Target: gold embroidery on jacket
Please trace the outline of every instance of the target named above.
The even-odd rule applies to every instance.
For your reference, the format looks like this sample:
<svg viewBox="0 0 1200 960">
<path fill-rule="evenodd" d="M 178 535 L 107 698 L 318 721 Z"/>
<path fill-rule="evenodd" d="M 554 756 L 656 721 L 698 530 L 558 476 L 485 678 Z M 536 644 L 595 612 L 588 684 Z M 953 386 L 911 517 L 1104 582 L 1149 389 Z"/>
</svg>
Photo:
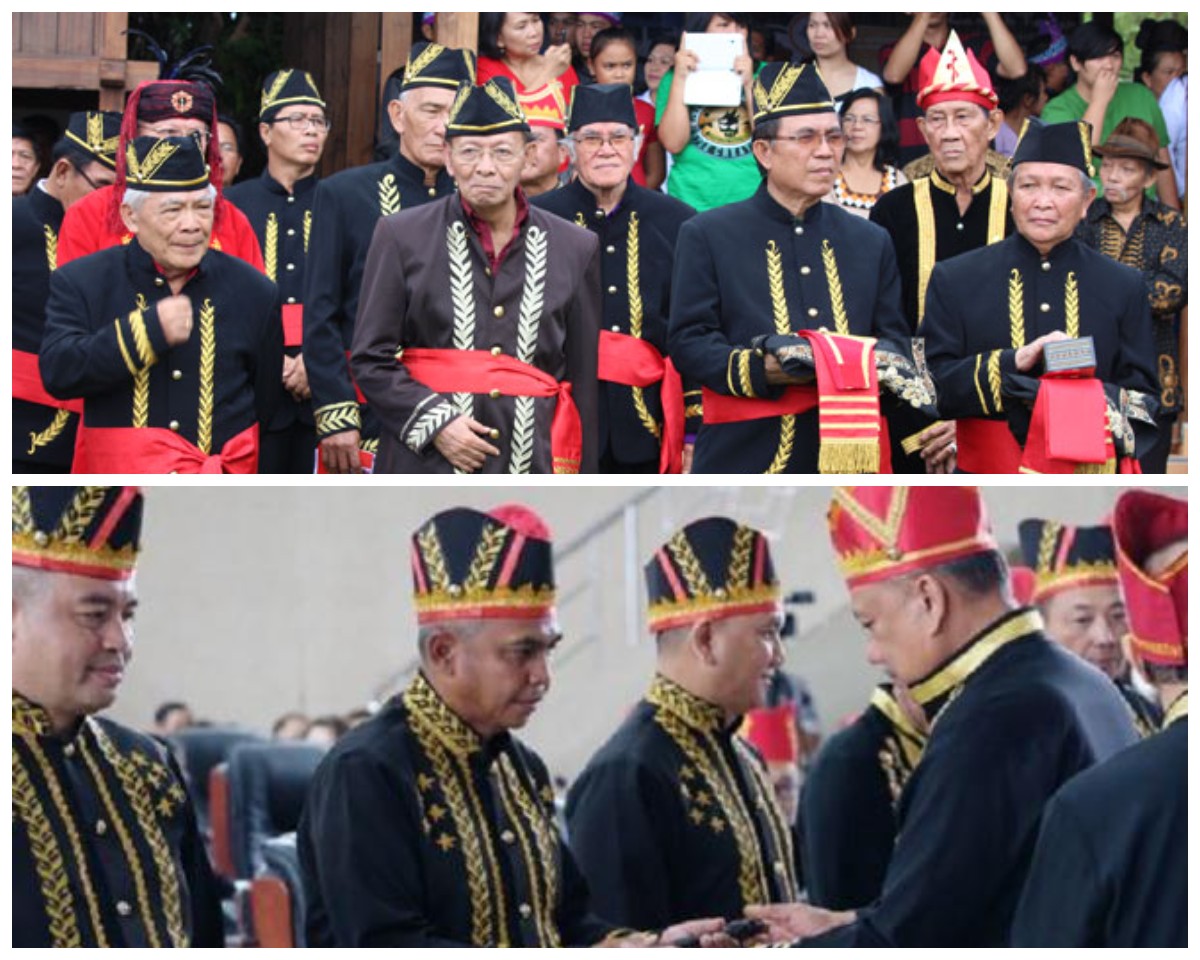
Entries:
<svg viewBox="0 0 1200 960">
<path fill-rule="evenodd" d="M 201 307 L 199 317 L 200 347 L 199 396 L 198 408 L 197 445 L 206 455 L 211 453 L 212 446 L 215 361 L 215 313 L 211 299 L 206 299 Z"/>
<path fill-rule="evenodd" d="M 773 239 L 767 245 L 768 281 L 776 334 L 786 335 L 792 332 L 784 288 L 782 260 L 778 246 Z M 769 474 L 783 473 L 791 459 L 795 437 L 795 416 L 788 414 L 780 417 L 780 442 L 772 461 L 765 472 Z"/>
<path fill-rule="evenodd" d="M 630 312 L 629 317 L 630 336 L 643 339 L 644 306 L 640 288 L 640 221 L 636 212 L 631 212 L 629 219 L 626 248 L 627 258 L 627 286 Z M 656 440 L 661 438 L 661 429 L 659 424 L 650 413 L 644 397 L 644 389 L 633 385 L 630 389 L 635 410 L 640 422 Z"/>
</svg>

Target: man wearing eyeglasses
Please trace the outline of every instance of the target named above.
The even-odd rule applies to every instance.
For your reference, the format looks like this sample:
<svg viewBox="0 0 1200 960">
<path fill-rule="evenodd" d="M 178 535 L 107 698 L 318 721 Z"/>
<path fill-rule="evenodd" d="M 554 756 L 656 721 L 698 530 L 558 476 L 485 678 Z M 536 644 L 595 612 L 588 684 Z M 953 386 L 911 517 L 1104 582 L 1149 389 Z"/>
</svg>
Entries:
<svg viewBox="0 0 1200 960">
<path fill-rule="evenodd" d="M 58 266 L 104 249 L 129 243 L 134 239 L 121 218 L 120 209 L 127 184 L 125 158 L 128 147 L 136 137 L 148 136 L 157 138 L 194 136 L 211 171 L 211 184 L 217 192 L 214 223 L 210 239 L 213 248 L 243 260 L 262 271 L 262 254 L 254 232 L 244 214 L 225 200 L 222 187 L 224 180 L 219 145 L 216 135 L 218 121 L 215 99 L 209 80 L 219 77 L 201 61 L 195 64 L 203 78 L 148 81 L 138 86 L 127 101 L 120 129 L 120 139 L 116 154 L 116 184 L 99 188 L 72 206 L 64 217 L 57 250 Z"/>
<path fill-rule="evenodd" d="M 71 114 L 66 133 L 53 147 L 51 173 L 24 196 L 13 198 L 13 323 L 13 474 L 70 472 L 80 405 L 55 399 L 45 391 L 38 366 L 51 275 L 56 266 L 58 239 L 65 210 L 96 189 L 115 182 L 115 158 L 121 114 L 91 112 Z"/>
<path fill-rule="evenodd" d="M 700 214 L 682 227 L 677 248 L 668 345 L 671 358 L 682 376 L 703 384 L 703 422 L 695 442 L 694 472 L 860 472 L 887 469 L 888 444 L 880 417 L 881 401 L 873 357 L 883 356 L 867 338 L 885 339 L 907 364 L 908 335 L 901 311 L 895 256 L 885 234 L 833 205 L 821 203 L 837 176 L 845 141 L 832 99 L 814 66 L 799 64 L 767 64 L 754 85 L 754 154 L 766 178 L 753 198 Z M 773 345 L 762 342 L 772 336 L 805 343 L 789 351 L 808 350 L 818 379 L 785 372 Z M 900 414 L 889 393 L 881 409 L 891 417 Z M 898 422 L 891 429 L 903 437 L 907 428 Z"/>
<path fill-rule="evenodd" d="M 266 274 L 280 287 L 285 351 L 281 401 L 273 420 L 261 439 L 259 473 L 312 473 L 316 440 L 309 386 L 302 352 L 304 283 L 313 224 L 313 205 L 317 181 L 316 170 L 330 129 L 324 101 L 312 76 L 304 71 L 289 69 L 273 72 L 263 83 L 258 132 L 267 152 L 267 166 L 260 177 L 233 186 L 226 196 L 249 217 L 262 247 Z"/>
<path fill-rule="evenodd" d="M 406 65 L 398 99 L 388 102 L 389 119 L 400 138 L 399 151 L 392 159 L 339 172 L 317 185 L 313 205 L 313 228 L 304 288 L 304 356 L 323 468 L 332 473 L 359 473 L 372 461 L 379 444 L 379 424 L 350 374 L 348 357 L 357 319 L 367 253 L 378 219 L 446 196 L 454 191 L 454 181 L 444 168 L 445 123 L 460 81 L 475 81 L 475 53 L 431 43 L 414 45 Z"/>
<path fill-rule="evenodd" d="M 361 307 L 351 355 L 353 372 L 383 427 L 377 469 L 383 472 L 442 473 L 594 473 L 597 465 L 597 344 L 599 301 L 599 259 L 596 238 L 550 214 L 530 206 L 518 184 L 529 153 L 529 127 L 508 78 L 495 78 L 480 87 L 465 83 L 458 89 L 446 128 L 445 161 L 460 194 L 383 220 L 376 229 L 364 271 Z"/>
<path fill-rule="evenodd" d="M 681 201 L 634 184 L 631 173 L 641 140 L 629 85 L 612 84 L 577 87 L 570 112 L 567 143 L 576 165 L 577 179 L 565 188 L 537 197 L 533 204 L 592 231 L 600 240 L 602 300 L 599 373 L 602 386 L 599 422 L 600 470 L 606 473 L 679 473 L 683 468 L 685 412 L 682 383 L 665 355 L 676 237 L 681 226 L 695 211 Z M 699 388 L 695 389 L 692 434 L 699 426 Z"/>
</svg>

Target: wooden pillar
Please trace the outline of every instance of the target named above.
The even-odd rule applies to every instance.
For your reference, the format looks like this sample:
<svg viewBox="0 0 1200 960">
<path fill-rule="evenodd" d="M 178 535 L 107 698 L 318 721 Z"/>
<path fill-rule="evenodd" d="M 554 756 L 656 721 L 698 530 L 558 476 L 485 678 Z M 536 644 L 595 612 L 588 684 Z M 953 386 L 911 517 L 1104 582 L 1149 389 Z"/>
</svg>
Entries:
<svg viewBox="0 0 1200 960">
<path fill-rule="evenodd" d="M 404 66 L 407 61 L 413 42 L 413 15 L 409 13 L 384 13 L 382 17 L 381 32 L 379 81 L 378 86 L 380 101 L 382 102 L 383 89 L 387 79 L 393 71 Z"/>
<path fill-rule="evenodd" d="M 478 14 L 473 12 L 465 13 L 438 13 L 436 21 L 438 42 L 447 47 L 478 50 Z"/>
<path fill-rule="evenodd" d="M 134 85 L 127 79 L 127 38 L 124 34 L 128 24 L 128 13 L 106 12 L 97 14 L 100 22 L 97 26 L 99 53 L 99 90 L 98 105 L 100 110 L 123 111 L 126 91 Z"/>
</svg>

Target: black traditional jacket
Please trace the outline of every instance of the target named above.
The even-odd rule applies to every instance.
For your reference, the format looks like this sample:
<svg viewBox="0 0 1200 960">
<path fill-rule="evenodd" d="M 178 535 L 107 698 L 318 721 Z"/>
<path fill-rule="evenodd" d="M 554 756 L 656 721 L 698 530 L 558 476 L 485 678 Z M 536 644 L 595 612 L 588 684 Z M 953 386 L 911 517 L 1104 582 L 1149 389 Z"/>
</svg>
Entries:
<svg viewBox="0 0 1200 960">
<path fill-rule="evenodd" d="M 223 946 L 223 925 L 219 894 L 182 775 L 166 748 L 159 742 L 100 717 L 85 717 L 70 736 L 55 735 L 45 710 L 14 692 L 12 798 L 13 822 L 13 947 L 156 946 Z"/>
<path fill-rule="evenodd" d="M 442 169 L 433 183 L 427 183 L 425 172 L 399 154 L 392 159 L 342 171 L 318 183 L 313 203 L 313 226 L 304 289 L 304 353 L 318 438 L 357 428 L 364 436 L 366 449 L 378 449 L 379 426 L 372 418 L 365 427 L 349 369 L 348 356 L 354 333 L 367 254 L 378 219 L 453 193 L 453 179 Z"/>
<path fill-rule="evenodd" d="M 453 712 L 420 674 L 403 694 L 337 744 L 315 774 L 298 832 L 298 848 L 307 897 L 308 944 L 314 946 L 589 946 L 603 939 L 614 927 L 589 914 L 587 888 L 555 826 L 553 790 L 541 759 L 506 733 L 484 741 Z"/>
<path fill-rule="evenodd" d="M 898 813 L 897 841 L 878 901 L 858 911 L 856 921 L 801 943 L 806 946 L 1003 947 L 1028 870 L 1044 805 L 1060 786 L 1083 770 L 1106 759 L 1137 740 L 1127 708 L 1107 678 L 1044 636 L 1040 615 L 1031 610 L 1015 610 L 997 620 L 928 677 L 910 688 L 931 721 L 931 732 L 923 754 L 902 795 Z"/>
<path fill-rule="evenodd" d="M 1187 693 L 1169 709 L 1164 730 L 1065 784 L 1047 806 L 1029 874 L 1013 924 L 1011 944 L 1018 947 L 1186 947 L 1188 943 L 1188 858 L 1185 851 L 1188 828 L 1188 770 Z"/>
<path fill-rule="evenodd" d="M 566 809 L 571 844 L 589 884 L 598 913 L 634 928 L 662 928 L 684 920 L 718 916 L 737 920 L 749 904 L 793 901 L 798 897 L 791 832 L 779 810 L 762 759 L 724 722 L 721 710 L 662 677 L 656 677 L 647 696 L 591 761 L 571 788 Z"/>
</svg>

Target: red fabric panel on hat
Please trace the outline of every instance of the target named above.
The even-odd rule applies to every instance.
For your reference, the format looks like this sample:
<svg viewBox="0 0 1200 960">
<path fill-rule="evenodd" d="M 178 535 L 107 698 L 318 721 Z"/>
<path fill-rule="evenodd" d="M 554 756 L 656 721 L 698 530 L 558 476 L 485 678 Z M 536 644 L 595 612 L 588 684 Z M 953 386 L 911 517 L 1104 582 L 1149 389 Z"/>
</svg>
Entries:
<svg viewBox="0 0 1200 960">
<path fill-rule="evenodd" d="M 543 519 L 531 509 L 521 504 L 511 503 L 501 505 L 489 511 L 488 516 L 514 529 L 530 538 L 546 541 L 550 540 L 552 536 L 550 529 Z"/>
<path fill-rule="evenodd" d="M 107 542 L 108 538 L 124 516 L 141 491 L 139 487 L 124 487 L 92 537 L 89 543 L 90 548 L 95 549 Z"/>
<path fill-rule="evenodd" d="M 671 587 L 676 601 L 687 599 L 687 594 L 664 547 L 656 552 L 655 556 Z"/>
<path fill-rule="evenodd" d="M 507 587 L 510 583 L 524 548 L 527 537 L 523 534 L 518 532 L 511 538 L 500 574 L 495 585 L 498 588 Z"/>
</svg>

